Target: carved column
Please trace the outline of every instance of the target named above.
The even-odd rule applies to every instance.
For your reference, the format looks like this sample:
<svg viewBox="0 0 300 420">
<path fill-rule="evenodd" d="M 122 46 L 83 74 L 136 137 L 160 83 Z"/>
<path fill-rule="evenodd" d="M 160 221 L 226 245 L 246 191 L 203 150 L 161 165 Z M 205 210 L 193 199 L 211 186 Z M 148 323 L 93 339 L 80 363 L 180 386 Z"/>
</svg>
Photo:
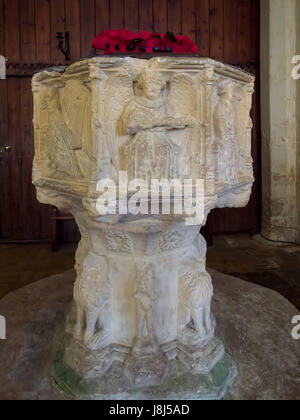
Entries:
<svg viewBox="0 0 300 420">
<path fill-rule="evenodd" d="M 216 321 L 210 310 L 213 293 L 212 279 L 206 270 L 206 244 L 198 229 L 205 224 L 207 214 L 214 207 L 238 207 L 248 204 L 253 181 L 250 150 L 250 98 L 253 88 L 253 76 L 209 59 L 165 57 L 148 60 L 103 57 L 82 61 L 64 69 L 39 73 L 33 78 L 36 152 L 34 179 L 39 200 L 73 213 L 82 236 L 76 255 L 77 277 L 74 288 L 74 303 L 67 320 L 66 332 L 53 367 L 53 381 L 60 389 L 76 398 L 221 398 L 236 374 L 235 366 L 215 331 Z M 180 214 L 177 201 L 182 193 L 172 196 L 169 214 L 162 205 L 163 194 L 159 193 L 154 204 L 149 202 L 155 191 L 153 180 L 161 181 L 194 182 L 201 177 L 205 186 L 203 201 L 204 216 L 192 223 L 184 211 Z M 147 194 L 139 194 L 140 204 L 132 212 L 132 204 L 137 197 L 123 182 L 127 179 L 149 187 Z M 102 209 L 108 192 L 101 187 L 104 178 L 108 178 L 116 194 L 107 212 Z"/>
</svg>

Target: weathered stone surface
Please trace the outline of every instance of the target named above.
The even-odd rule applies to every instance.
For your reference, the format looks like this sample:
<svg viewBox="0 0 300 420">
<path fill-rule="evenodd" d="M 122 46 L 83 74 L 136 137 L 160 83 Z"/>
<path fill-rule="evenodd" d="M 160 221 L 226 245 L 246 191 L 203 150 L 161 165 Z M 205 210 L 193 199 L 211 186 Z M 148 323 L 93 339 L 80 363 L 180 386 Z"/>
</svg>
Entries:
<svg viewBox="0 0 300 420">
<path fill-rule="evenodd" d="M 215 293 L 213 307 L 217 319 L 218 331 L 235 361 L 238 369 L 238 375 L 224 399 L 280 399 L 300 399 L 299 383 L 300 379 L 300 344 L 291 337 L 291 319 L 298 312 L 289 302 L 277 293 L 223 274 L 212 272 Z M 65 327 L 64 321 L 72 301 L 72 290 L 75 279 L 75 273 L 71 271 L 64 274 L 47 278 L 10 294 L 0 301 L 0 314 L 7 318 L 7 341 L 0 341 L 0 399 L 26 399 L 30 400 L 45 399 L 61 399 L 63 395 L 52 389 L 49 378 L 52 364 Z M 178 391 L 184 393 L 184 386 Z M 194 381 L 193 376 L 189 376 L 189 380 Z M 198 398 L 195 394 L 188 397 Z M 138 393 L 134 396 L 139 397 Z"/>
<path fill-rule="evenodd" d="M 58 352 L 52 371 L 52 379 L 55 387 L 71 398 L 83 400 L 216 400 L 222 398 L 235 377 L 237 372 L 236 367 L 229 355 L 225 353 L 223 358 L 215 363 L 207 375 L 191 374 L 191 370 L 176 360 L 170 360 L 162 376 L 158 379 L 158 367 L 159 359 L 154 355 L 152 362 L 156 364 L 153 370 L 149 372 L 149 360 L 142 366 L 145 356 L 143 352 L 143 360 L 139 357 L 135 360 L 131 357 L 129 362 L 133 362 L 132 370 L 128 372 L 128 366 L 124 369 L 122 363 L 113 363 L 102 377 L 89 379 L 85 377 L 81 377 L 64 362 L 63 352 Z M 219 343 L 223 348 L 223 343 L 218 338 Z"/>
<path fill-rule="evenodd" d="M 206 269 L 206 244 L 198 229 L 206 223 L 207 214 L 215 207 L 243 207 L 248 203 L 253 183 L 250 112 L 255 78 L 244 71 L 209 59 L 197 57 L 156 57 L 149 60 L 126 57 L 109 57 L 103 56 L 75 63 L 68 67 L 39 73 L 33 77 L 35 151 L 33 178 L 39 201 L 72 212 L 82 235 L 76 256 L 77 277 L 74 289 L 75 315 L 68 318 L 67 331 L 75 340 L 66 339 L 64 362 L 89 381 L 93 371 L 100 369 L 111 368 L 115 353 L 121 360 L 127 347 L 128 356 L 124 364 L 124 371 L 136 388 L 162 384 L 170 357 L 170 343 L 175 343 L 172 351 L 192 374 L 208 374 L 225 356 L 223 344 L 214 342 L 215 325 L 211 309 L 213 290 L 211 278 Z M 211 395 L 220 396 L 224 380 L 227 384 L 231 376 L 228 368 L 227 376 Z M 108 179 L 112 195 L 107 198 Z M 113 353 L 107 349 L 115 345 Z M 64 382 L 54 375 L 57 382 Z M 97 358 L 90 352 L 97 352 Z"/>
</svg>

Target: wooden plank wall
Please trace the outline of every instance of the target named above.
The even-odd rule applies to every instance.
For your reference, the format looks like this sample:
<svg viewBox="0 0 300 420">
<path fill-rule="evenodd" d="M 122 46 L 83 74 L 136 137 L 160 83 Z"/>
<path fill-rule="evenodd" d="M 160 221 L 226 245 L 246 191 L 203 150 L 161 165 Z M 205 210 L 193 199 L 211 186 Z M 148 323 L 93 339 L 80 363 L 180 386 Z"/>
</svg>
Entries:
<svg viewBox="0 0 300 420">
<path fill-rule="evenodd" d="M 241 65 L 259 75 L 259 0 L 0 0 L 0 54 L 4 55 L 17 67 L 21 67 L 23 63 L 65 63 L 63 55 L 57 49 L 56 33 L 70 31 L 71 39 L 71 62 L 90 55 L 92 38 L 103 29 L 125 27 L 132 30 L 144 30 L 163 32 L 169 30 L 174 32 L 188 34 L 197 44 L 201 55 L 211 57 L 235 65 Z M 32 103 L 29 77 L 11 77 L 4 81 L 0 81 L 0 145 L 9 144 L 13 147 L 11 154 L 3 157 L 0 166 L 0 239 L 44 239 L 49 237 L 49 208 L 36 203 L 34 188 L 31 186 L 30 177 L 33 154 Z M 255 187 L 251 203 L 246 210 L 228 210 L 216 211 L 210 218 L 210 228 L 214 233 L 246 231 L 257 232 L 260 226 L 260 129 L 259 96 L 257 91 L 253 111 L 255 127 L 253 133 L 253 153 L 255 161 L 255 174 L 258 181 Z"/>
<path fill-rule="evenodd" d="M 259 63 L 259 0 L 0 0 L 0 49 L 10 61 L 41 62 L 51 62 L 62 61 L 63 57 L 57 49 L 56 32 L 71 31 L 71 61 L 90 56 L 91 50 L 91 44 L 93 37 L 103 29 L 125 27 L 131 30 L 145 30 L 162 32 L 169 30 L 190 36 L 197 44 L 201 55 L 208 56 L 233 64 L 242 63 Z"/>
</svg>

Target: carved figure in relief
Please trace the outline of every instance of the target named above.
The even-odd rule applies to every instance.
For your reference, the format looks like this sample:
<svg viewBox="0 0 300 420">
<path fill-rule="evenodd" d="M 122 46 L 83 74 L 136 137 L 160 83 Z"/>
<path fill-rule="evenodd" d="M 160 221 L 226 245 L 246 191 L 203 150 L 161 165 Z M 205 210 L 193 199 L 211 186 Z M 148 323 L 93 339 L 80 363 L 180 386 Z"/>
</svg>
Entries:
<svg viewBox="0 0 300 420">
<path fill-rule="evenodd" d="M 145 337 L 152 342 L 153 338 L 152 311 L 153 303 L 157 298 L 157 294 L 153 292 L 152 269 L 151 264 L 143 262 L 137 264 L 136 268 L 136 272 L 135 285 L 134 295 L 137 300 L 138 333 L 137 338 L 138 342 L 142 342 Z"/>
<path fill-rule="evenodd" d="M 183 253 L 181 264 L 185 267 L 179 271 L 179 333 L 181 336 L 181 341 L 190 345 L 197 345 L 201 340 L 209 335 L 213 330 L 213 326 L 211 316 L 211 302 L 213 294 L 213 289 L 211 277 L 206 270 L 206 259 L 207 245 L 205 240 L 201 234 L 199 234 L 193 244 Z"/>
<path fill-rule="evenodd" d="M 249 176 L 252 178 L 253 174 L 253 161 L 251 153 L 251 132 L 253 125 L 250 113 L 249 87 L 239 86 L 235 92 L 235 98 L 238 103 L 236 105 L 236 111 L 237 125 L 239 145 L 239 162 L 238 160 L 239 174 Z"/>
<path fill-rule="evenodd" d="M 82 272 L 78 277 L 75 283 L 74 290 L 74 299 L 76 303 L 77 317 L 75 331 L 75 337 L 83 340 L 85 344 L 89 349 L 94 350 L 101 348 L 106 345 L 109 339 L 110 331 L 109 321 L 110 301 L 110 292 L 109 271 L 107 257 L 99 256 L 89 252 L 84 262 Z"/>
<path fill-rule="evenodd" d="M 181 302 L 180 306 L 179 327 L 181 338 L 185 343 L 190 345 L 197 344 L 197 341 L 206 337 L 213 330 L 213 326 L 211 316 L 211 302 L 213 294 L 213 289 L 211 277 L 206 271 L 194 270 L 188 268 L 181 271 L 180 276 L 180 298 Z"/>
<path fill-rule="evenodd" d="M 63 174 L 73 178 L 88 178 L 92 172 L 95 159 L 88 154 L 92 151 L 91 143 L 91 134 L 88 120 L 90 111 L 89 108 L 90 103 L 88 90 L 77 81 L 70 81 L 65 87 L 59 90 L 57 87 L 50 87 L 47 91 L 43 99 L 41 108 L 48 111 L 48 121 L 46 133 L 47 139 L 48 171 L 50 176 L 55 178 L 63 176 Z"/>
<path fill-rule="evenodd" d="M 178 172 L 177 157 L 181 149 L 173 142 L 168 134 L 168 130 L 184 129 L 190 124 L 192 124 L 192 117 L 187 117 L 183 111 L 181 117 L 174 115 L 175 111 L 169 98 L 167 82 L 160 74 L 158 70 L 150 67 L 144 70 L 136 83 L 135 90 L 135 95 L 125 106 L 121 116 L 120 124 L 121 124 L 124 132 L 131 137 L 124 147 L 124 151 L 126 166 L 131 178 L 142 179 L 148 181 L 152 179 L 167 179 L 174 178 Z"/>
<path fill-rule="evenodd" d="M 233 102 L 233 83 L 226 81 L 219 85 L 218 90 L 219 100 L 214 111 L 213 121 L 216 140 L 219 150 L 218 157 L 219 165 L 218 169 L 219 175 L 219 180 L 231 183 L 236 183 L 238 180 L 238 167 L 237 162 L 239 153 L 237 141 L 237 125 L 235 108 Z"/>
<path fill-rule="evenodd" d="M 42 103 L 42 110 L 48 109 L 48 116 L 47 139 L 48 165 L 49 175 L 56 178 L 59 172 L 68 173 L 70 176 L 78 178 L 80 173 L 79 168 L 74 151 L 70 150 L 69 146 L 72 141 L 72 136 L 65 124 L 62 117 L 60 99 L 58 89 L 52 86 L 47 92 Z"/>
</svg>

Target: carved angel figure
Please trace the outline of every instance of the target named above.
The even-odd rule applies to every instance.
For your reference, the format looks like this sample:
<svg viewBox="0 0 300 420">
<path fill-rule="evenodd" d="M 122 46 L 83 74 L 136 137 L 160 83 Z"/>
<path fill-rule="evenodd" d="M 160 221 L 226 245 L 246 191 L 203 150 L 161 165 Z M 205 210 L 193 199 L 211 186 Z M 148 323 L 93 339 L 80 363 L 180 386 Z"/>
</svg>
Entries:
<svg viewBox="0 0 300 420">
<path fill-rule="evenodd" d="M 75 330 L 75 337 L 83 340 L 86 346 L 92 350 L 96 350 L 106 345 L 108 341 L 110 330 L 108 322 L 110 295 L 109 271 L 106 257 L 99 256 L 89 253 L 84 262 L 82 272 L 75 282 L 74 291 L 74 297 L 77 307 L 77 320 Z"/>
<path fill-rule="evenodd" d="M 238 179 L 237 169 L 238 167 L 237 163 L 239 152 L 238 153 L 236 114 L 233 104 L 233 84 L 227 81 L 220 84 L 218 90 L 219 100 L 215 108 L 213 117 L 215 134 L 219 150 L 218 159 L 219 157 L 219 169 L 218 167 L 220 181 L 223 181 L 231 183 L 236 183 Z"/>
<path fill-rule="evenodd" d="M 180 148 L 173 142 L 168 134 L 168 130 L 174 130 L 178 129 L 183 130 L 188 126 L 193 124 L 193 118 L 182 111 L 180 116 L 176 115 L 168 92 L 167 83 L 155 67 L 149 66 L 143 72 L 136 83 L 135 90 L 135 95 L 124 107 L 120 120 L 123 132 L 131 137 L 124 147 L 125 165 L 124 169 L 127 170 L 131 179 L 142 179 L 146 181 L 151 181 L 151 179 L 170 179 L 176 177 L 178 172 L 177 163 L 177 157 L 180 152 Z"/>
<path fill-rule="evenodd" d="M 157 296 L 153 291 L 152 273 L 152 269 L 150 264 L 145 263 L 138 263 L 136 269 L 136 274 L 134 295 L 137 300 L 138 333 L 137 338 L 141 342 L 145 336 L 149 340 L 153 340 L 152 312 L 153 302 L 156 300 Z"/>
</svg>

